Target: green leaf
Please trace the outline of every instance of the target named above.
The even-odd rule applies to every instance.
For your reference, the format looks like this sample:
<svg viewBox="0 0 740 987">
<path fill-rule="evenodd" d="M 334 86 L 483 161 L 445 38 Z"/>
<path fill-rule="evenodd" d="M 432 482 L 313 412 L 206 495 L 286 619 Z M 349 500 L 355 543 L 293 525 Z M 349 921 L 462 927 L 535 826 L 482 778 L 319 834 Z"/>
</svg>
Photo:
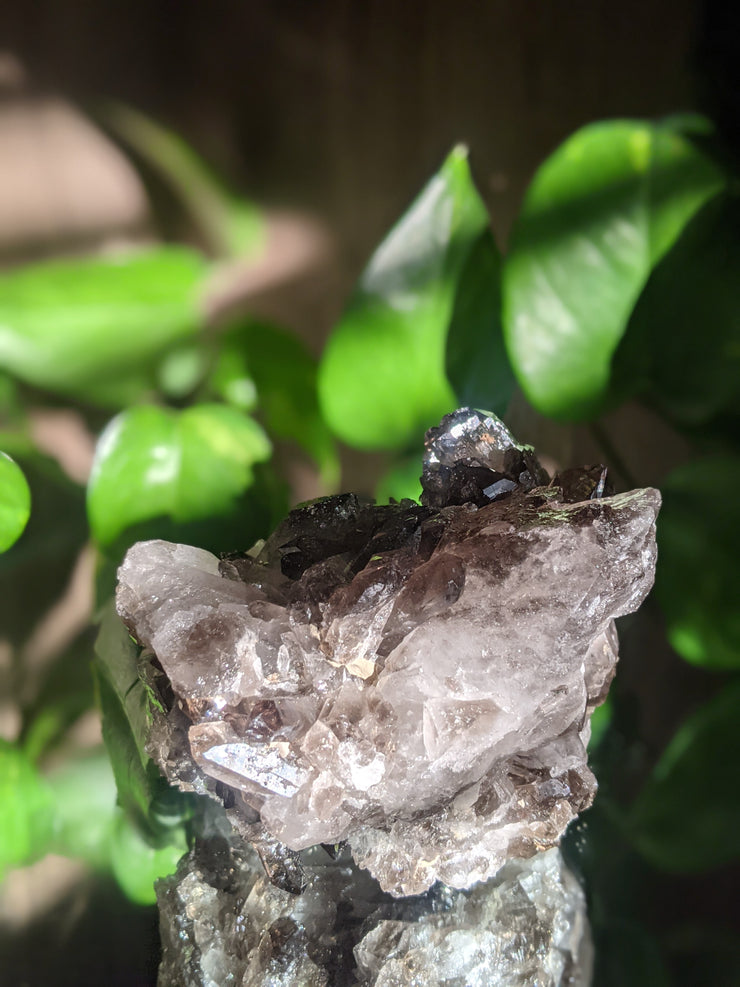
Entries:
<svg viewBox="0 0 740 987">
<path fill-rule="evenodd" d="M 53 852 L 80 859 L 100 870 L 111 869 L 125 894 L 135 903 L 148 904 L 154 902 L 153 881 L 174 870 L 180 857 L 187 848 L 185 830 L 179 818 L 156 839 L 151 833 L 143 834 L 126 814 L 116 806 L 116 788 L 109 760 L 104 750 L 100 749 L 66 763 L 48 779 L 55 806 L 55 829 L 50 848 Z"/>
<path fill-rule="evenodd" d="M 108 406 L 135 398 L 146 381 L 142 365 L 173 343 L 196 333 L 202 322 L 197 296 L 205 270 L 203 259 L 193 251 L 173 246 L 122 255 L 44 262 L 15 269 L 0 276 L 0 366 L 27 383 L 62 394 L 82 398 Z"/>
<path fill-rule="evenodd" d="M 53 830 L 53 806 L 48 787 L 31 762 L 21 750 L 9 742 L 0 739 L 0 843 L 0 881 L 8 869 L 32 862 L 47 851 Z"/>
<path fill-rule="evenodd" d="M 655 865 L 671 871 L 693 872 L 721 866 L 740 857 L 740 759 L 734 756 L 737 748 L 737 725 L 740 714 L 740 683 L 734 682 L 684 723 L 666 749 L 651 778 L 632 807 L 630 819 L 631 829 L 638 848 Z"/>
<path fill-rule="evenodd" d="M 659 554 L 655 591 L 665 617 L 669 640 L 678 653 L 693 664 L 716 669 L 740 668 L 740 572 L 737 561 L 740 556 L 740 526 L 737 521 L 740 480 L 740 458 L 712 457 L 691 462 L 672 472 L 662 485 L 663 503 L 657 528 Z"/>
<path fill-rule="evenodd" d="M 167 397 L 175 401 L 180 401 L 193 393 L 204 377 L 207 369 L 207 354 L 205 348 L 196 341 L 178 346 L 165 353 L 157 368 L 157 381 L 160 388 Z"/>
<path fill-rule="evenodd" d="M 398 460 L 385 474 L 379 481 L 375 491 L 375 498 L 378 503 L 387 503 L 393 500 L 400 501 L 406 498 L 419 501 L 422 493 L 421 478 L 423 453 L 420 449 L 416 454 Z"/>
<path fill-rule="evenodd" d="M 315 362 L 301 341 L 292 334 L 262 323 L 250 323 L 233 329 L 222 341 L 211 382 L 224 399 L 245 408 L 256 397 L 261 416 L 269 433 L 280 439 L 295 441 L 320 466 L 322 483 L 329 490 L 335 490 L 339 479 L 339 464 L 335 443 L 321 414 L 318 401 Z"/>
<path fill-rule="evenodd" d="M 136 541 L 159 539 L 198 546 L 216 555 L 251 548 L 259 538 L 267 538 L 290 509 L 290 491 L 286 482 L 280 478 L 271 463 L 256 464 L 254 471 L 254 481 L 244 495 L 238 498 L 228 512 L 185 522 L 176 522 L 167 516 L 158 516 L 128 527 L 121 535 L 99 552 L 99 564 L 96 576 L 96 599 L 103 602 L 115 592 L 117 570 L 126 551 Z M 0 609 L 3 600 L 0 594 Z"/>
<path fill-rule="evenodd" d="M 143 833 L 153 839 L 160 838 L 169 827 L 161 821 L 159 807 L 170 788 L 144 749 L 151 721 L 151 696 L 138 675 L 138 650 L 116 612 L 112 598 L 103 606 L 99 633 L 95 645 L 96 658 L 94 669 L 102 717 L 103 738 L 111 761 L 120 805 Z"/>
<path fill-rule="evenodd" d="M 611 361 L 651 270 L 676 240 L 689 220 L 723 185 L 722 173 L 683 132 L 685 125 L 671 121 L 657 123 L 623 120 L 590 125 L 574 133 L 538 170 L 528 190 L 521 215 L 515 225 L 503 275 L 504 332 L 512 365 L 527 398 L 538 410 L 549 416 L 572 419 L 592 417 L 608 398 Z"/>
<path fill-rule="evenodd" d="M 138 406 L 122 413 L 109 424 L 99 440 L 88 489 L 88 515 L 94 536 L 102 544 L 109 544 L 128 527 L 137 522 L 166 515 L 177 521 L 189 521 L 227 513 L 251 483 L 253 465 L 269 458 L 271 446 L 258 424 L 238 410 L 224 405 L 202 404 L 178 412 L 153 406 Z"/>
<path fill-rule="evenodd" d="M 58 463 L 43 455 L 18 448 L 18 457 L 30 487 L 33 508 L 25 533 L 7 552 L 0 554 L 0 624 L 2 636 L 18 648 L 22 648 L 44 618 L 48 610 L 57 603 L 89 534 L 85 513 L 84 489 L 64 475 Z M 24 674 L 23 664 L 18 671 Z"/>
<path fill-rule="evenodd" d="M 116 815 L 116 787 L 109 759 L 104 749 L 100 748 L 81 757 L 65 761 L 61 767 L 49 776 L 48 782 L 55 806 L 55 830 L 51 849 L 59 854 L 80 859 L 98 868 L 108 867 L 110 860 L 110 845 L 114 819 Z"/>
<path fill-rule="evenodd" d="M 239 341 L 237 333 L 230 333 L 221 343 L 209 381 L 210 386 L 217 396 L 229 404 L 248 412 L 253 411 L 258 403 L 256 386 L 247 364 L 245 346 Z"/>
<path fill-rule="evenodd" d="M 137 904 L 146 905 L 155 903 L 154 881 L 174 872 L 180 859 L 187 849 L 184 832 L 180 830 L 172 834 L 173 842 L 160 847 L 152 846 L 122 813 L 118 813 L 114 822 L 111 846 L 111 861 L 113 872 L 120 886 L 129 899 Z"/>
<path fill-rule="evenodd" d="M 599 746 L 611 724 L 613 713 L 612 707 L 608 697 L 607 700 L 595 709 L 591 716 L 591 734 L 588 745 L 589 750 L 593 751 Z"/>
<path fill-rule="evenodd" d="M 418 440 L 427 428 L 455 406 L 455 397 L 445 372 L 446 341 L 459 281 L 472 249 L 489 224 L 486 209 L 472 182 L 465 148 L 456 148 L 371 258 L 355 292 L 328 343 L 319 372 L 319 397 L 326 421 L 337 435 L 354 447 L 401 449 Z"/>
<path fill-rule="evenodd" d="M 21 469 L 11 458 L 0 451 L 0 552 L 4 552 L 14 544 L 23 532 L 29 519 L 31 507 L 31 496 L 29 486 Z"/>
<path fill-rule="evenodd" d="M 501 317 L 501 258 L 490 230 L 486 230 L 474 244 L 462 273 L 456 295 L 448 333 L 446 357 L 447 375 L 456 395 L 458 405 L 487 409 L 503 417 L 513 394 L 515 382 L 504 344 Z"/>
<path fill-rule="evenodd" d="M 127 714 L 133 703 L 137 706 L 136 714 L 140 719 L 146 716 L 146 698 L 143 685 L 135 677 L 130 684 L 130 689 L 122 698 L 111 681 L 111 663 L 98 662 L 95 667 L 99 698 L 102 714 L 103 737 L 113 769 L 119 803 L 129 817 L 143 830 L 149 828 L 149 807 L 163 781 L 156 767 L 141 747 L 145 733 L 140 725 L 141 732 L 137 732 Z"/>
<path fill-rule="evenodd" d="M 648 401 L 680 426 L 702 425 L 728 408 L 740 408 L 740 238 L 740 201 L 727 195 L 720 195 L 711 200 L 688 224 L 674 246 L 656 267 L 632 315 L 626 335 L 615 359 L 615 373 L 634 378 L 636 372 L 632 357 L 637 351 L 643 360 L 639 370 L 642 382 L 637 381 Z"/>
<path fill-rule="evenodd" d="M 147 116 L 125 105 L 115 104 L 108 107 L 107 118 L 119 136 L 162 176 L 178 196 L 211 249 L 219 256 L 236 256 L 254 251 L 263 241 L 263 222 L 260 212 L 252 203 L 231 194 L 205 163 L 181 137 Z"/>
</svg>

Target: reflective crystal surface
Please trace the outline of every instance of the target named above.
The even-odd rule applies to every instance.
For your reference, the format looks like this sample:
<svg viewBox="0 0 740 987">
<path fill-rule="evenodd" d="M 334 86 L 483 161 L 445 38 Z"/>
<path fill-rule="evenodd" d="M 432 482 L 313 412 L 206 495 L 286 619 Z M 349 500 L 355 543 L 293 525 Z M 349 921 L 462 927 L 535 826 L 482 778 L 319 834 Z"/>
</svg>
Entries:
<svg viewBox="0 0 740 987">
<path fill-rule="evenodd" d="M 295 852 L 319 844 L 348 843 L 356 861 L 394 895 L 419 895 L 438 881 L 458 889 L 490 879 L 509 858 L 525 857 L 557 843 L 566 826 L 593 798 L 596 784 L 585 757 L 590 714 L 606 695 L 618 655 L 613 618 L 637 609 L 653 582 L 658 491 L 647 489 L 611 496 L 602 467 L 569 470 L 550 482 L 530 449 L 516 444 L 501 421 L 461 408 L 427 435 L 422 504 L 371 505 L 349 494 L 324 499 L 295 509 L 264 544 L 221 560 L 200 549 L 158 541 L 136 544 L 119 570 L 118 612 L 145 652 L 143 674 L 164 712 L 155 712 L 147 748 L 172 783 L 219 797 L 236 826 L 289 888 L 303 883 Z"/>
<path fill-rule="evenodd" d="M 163 953 L 158 987 L 219 987 L 230 983 L 250 987 L 350 987 L 423 987 L 462 985 L 469 987 L 519 987 L 567 985 L 585 987 L 590 982 L 591 948 L 583 894 L 555 848 L 524 861 L 510 861 L 493 880 L 465 893 L 440 886 L 423 896 L 398 900 L 382 893 L 376 883 L 345 856 L 333 861 L 320 847 L 308 854 L 304 866 L 308 885 L 298 896 L 274 887 L 266 878 L 255 855 L 241 841 L 220 837 L 202 841 L 182 861 L 176 875 L 157 883 Z"/>
</svg>

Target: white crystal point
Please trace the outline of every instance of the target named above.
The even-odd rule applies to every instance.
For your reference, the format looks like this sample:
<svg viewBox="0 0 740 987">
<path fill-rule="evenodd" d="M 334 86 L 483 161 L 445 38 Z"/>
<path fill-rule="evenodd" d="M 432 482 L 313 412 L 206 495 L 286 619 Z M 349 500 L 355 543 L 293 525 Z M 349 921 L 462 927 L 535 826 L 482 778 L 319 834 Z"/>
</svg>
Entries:
<svg viewBox="0 0 740 987">
<path fill-rule="evenodd" d="M 500 463 L 471 454 L 470 435 L 479 447 L 487 421 L 464 412 L 461 461 L 429 463 L 431 503 L 371 506 L 347 494 L 297 508 L 256 553 L 221 561 L 196 549 L 154 541 L 133 546 L 119 572 L 118 610 L 134 637 L 155 653 L 179 701 L 168 716 L 154 717 L 150 749 L 170 781 L 201 791 L 204 783 L 224 800 L 233 822 L 254 837 L 255 825 L 293 850 L 347 840 L 357 861 L 394 895 L 420 894 L 438 880 L 457 889 L 490 879 L 509 858 L 526 856 L 557 843 L 570 820 L 592 801 L 596 786 L 585 756 L 590 712 L 604 700 L 618 655 L 613 618 L 637 609 L 653 582 L 658 491 L 648 489 L 601 498 L 600 467 L 568 472 L 561 485 L 538 485 L 542 470 L 526 447 L 511 446 L 499 428 L 489 446 L 505 457 Z M 489 498 L 485 491 L 503 478 L 511 487 Z M 445 420 L 430 445 L 461 423 Z"/>
</svg>

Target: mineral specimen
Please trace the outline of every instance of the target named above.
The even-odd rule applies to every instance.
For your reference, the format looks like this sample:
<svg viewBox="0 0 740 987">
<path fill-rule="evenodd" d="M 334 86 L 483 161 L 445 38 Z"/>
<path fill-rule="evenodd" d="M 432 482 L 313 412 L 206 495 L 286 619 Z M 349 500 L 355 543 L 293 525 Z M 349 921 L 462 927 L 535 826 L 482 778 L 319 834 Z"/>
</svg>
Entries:
<svg viewBox="0 0 740 987">
<path fill-rule="evenodd" d="M 566 826 L 593 798 L 596 784 L 585 757 L 590 713 L 605 698 L 618 655 L 613 618 L 636 609 L 652 585 L 655 556 L 654 524 L 660 495 L 650 488 L 609 497 L 602 468 L 570 470 L 550 482 L 530 449 L 519 446 L 499 420 L 462 408 L 427 434 L 422 503 L 374 505 L 349 494 L 328 498 L 296 508 L 264 544 L 221 560 L 197 548 L 157 541 L 135 544 L 119 571 L 118 612 L 145 652 L 144 674 L 165 712 L 154 716 L 148 750 L 172 783 L 221 798 L 235 827 L 257 844 L 268 863 L 282 846 L 296 852 L 317 844 L 349 843 L 354 859 L 394 895 L 419 895 L 439 880 L 456 889 L 491 879 L 509 858 L 524 857 L 557 843 Z M 277 855 L 287 885 L 300 886 L 300 869 L 287 852 Z"/>
<path fill-rule="evenodd" d="M 163 954 L 158 987 L 218 987 L 230 983 L 250 987 L 314 987 L 360 985 L 364 987 L 527 987 L 531 985 L 585 987 L 590 982 L 591 948 L 583 893 L 555 848 L 525 861 L 510 861 L 493 880 L 466 893 L 438 886 L 422 897 L 396 900 L 381 892 L 377 884 L 346 857 L 334 861 L 320 849 L 310 852 L 304 865 L 308 886 L 299 897 L 278 889 L 266 879 L 253 852 L 242 841 L 220 837 L 202 841 L 181 862 L 177 874 L 157 884 Z"/>
</svg>

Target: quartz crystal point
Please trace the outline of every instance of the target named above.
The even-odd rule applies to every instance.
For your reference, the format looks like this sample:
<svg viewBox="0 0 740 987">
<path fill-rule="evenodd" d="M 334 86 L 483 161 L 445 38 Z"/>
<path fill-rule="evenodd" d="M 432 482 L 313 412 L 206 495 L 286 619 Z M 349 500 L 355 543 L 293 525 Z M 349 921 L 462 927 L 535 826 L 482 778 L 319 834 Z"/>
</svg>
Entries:
<svg viewBox="0 0 740 987">
<path fill-rule="evenodd" d="M 605 699 L 618 655 L 613 618 L 636 610 L 653 583 L 658 492 L 650 488 L 610 496 L 601 467 L 569 470 L 550 481 L 529 448 L 519 446 L 499 420 L 462 408 L 427 434 L 422 503 L 374 505 L 347 494 L 297 507 L 264 544 L 220 560 L 203 550 L 156 540 L 133 545 L 119 571 L 117 610 L 143 651 L 143 675 L 158 698 L 147 748 L 172 783 L 222 799 L 236 828 L 256 844 L 266 862 L 277 860 L 286 886 L 300 885 L 300 866 L 291 867 L 291 853 L 318 844 L 348 843 L 355 860 L 394 895 L 421 894 L 438 880 L 457 889 L 490 879 L 510 857 L 526 857 L 557 843 L 570 820 L 593 800 L 596 785 L 585 756 L 592 710 Z"/>
<path fill-rule="evenodd" d="M 348 856 L 332 861 L 320 848 L 310 852 L 304 866 L 308 885 L 299 897 L 275 887 L 267 880 L 254 853 L 240 839 L 214 838 L 200 842 L 181 862 L 176 874 L 157 883 L 163 952 L 158 987 L 220 987 L 228 983 L 251 987 L 350 987 L 439 987 L 464 984 L 468 987 L 586 986 L 590 983 L 591 947 L 583 893 L 555 848 L 524 861 L 509 861 L 494 879 L 468 892 L 451 890 L 440 885 L 422 897 L 397 900 L 383 894 L 370 876 L 353 865 Z"/>
</svg>

